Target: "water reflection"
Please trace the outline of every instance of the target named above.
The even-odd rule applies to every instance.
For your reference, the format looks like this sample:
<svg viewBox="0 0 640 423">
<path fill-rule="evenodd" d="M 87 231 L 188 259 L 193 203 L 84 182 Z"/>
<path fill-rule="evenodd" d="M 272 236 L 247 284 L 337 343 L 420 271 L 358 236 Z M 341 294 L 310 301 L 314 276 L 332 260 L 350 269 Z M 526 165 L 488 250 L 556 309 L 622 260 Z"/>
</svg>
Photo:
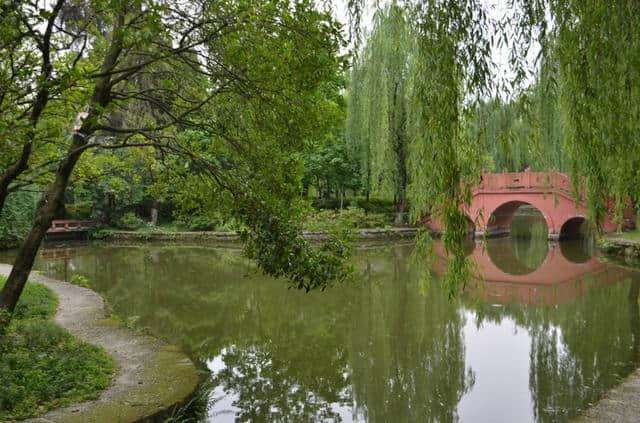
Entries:
<svg viewBox="0 0 640 423">
<path fill-rule="evenodd" d="M 518 329 L 527 331 L 530 339 L 529 366 L 529 388 L 533 402 L 533 418 L 537 421 L 564 421 L 575 416 L 600 398 L 606 390 L 637 367 L 640 359 L 638 348 L 640 329 L 638 302 L 640 279 L 636 273 L 626 269 L 606 265 L 588 252 L 583 241 L 579 240 L 574 242 L 549 245 L 541 264 L 525 275 L 518 271 L 522 266 L 514 265 L 512 260 L 493 261 L 493 247 L 503 248 L 506 241 L 477 245 L 472 254 L 476 267 L 477 280 L 470 283 L 465 296 L 474 311 L 477 327 L 512 321 Z M 532 244 L 544 242 L 534 238 L 518 242 Z M 526 304 L 540 305 L 532 308 Z"/>
<path fill-rule="evenodd" d="M 357 252 L 358 282 L 311 294 L 285 289 L 282 282 L 263 277 L 236 251 L 201 248 L 159 247 L 86 247 L 39 257 L 37 266 L 51 275 L 68 278 L 77 273 L 86 276 L 94 288 L 106 296 L 116 311 L 137 325 L 182 346 L 204 368 L 210 368 L 215 388 L 210 395 L 209 421 L 280 421 L 443 422 L 462 421 L 547 422 L 568 421 L 638 366 L 640 346 L 639 278 L 629 270 L 604 265 L 595 256 L 580 262 L 568 257 L 561 244 L 527 245 L 520 241 L 471 245 L 476 264 L 476 277 L 456 301 L 450 302 L 436 277 L 424 295 L 418 276 L 420 270 L 409 261 L 412 245 L 397 245 Z"/>
<path fill-rule="evenodd" d="M 521 250 L 543 251 L 546 255 L 535 260 L 541 263 L 533 268 L 521 262 L 516 255 L 517 248 L 512 248 L 509 253 L 509 247 L 516 243 L 509 239 L 501 239 L 485 243 L 476 243 L 471 255 L 475 278 L 467 284 L 466 289 L 483 300 L 492 302 L 547 305 L 564 303 L 574 300 L 586 292 L 596 279 L 598 285 L 615 284 L 629 275 L 629 271 L 621 268 L 606 265 L 595 256 L 587 256 L 581 249 L 579 241 L 570 241 L 568 245 L 532 240 L 519 240 L 516 244 L 541 244 L 545 246 L 521 246 Z M 527 273 L 521 270 L 527 268 Z M 583 260 L 578 261 L 576 256 Z"/>
</svg>

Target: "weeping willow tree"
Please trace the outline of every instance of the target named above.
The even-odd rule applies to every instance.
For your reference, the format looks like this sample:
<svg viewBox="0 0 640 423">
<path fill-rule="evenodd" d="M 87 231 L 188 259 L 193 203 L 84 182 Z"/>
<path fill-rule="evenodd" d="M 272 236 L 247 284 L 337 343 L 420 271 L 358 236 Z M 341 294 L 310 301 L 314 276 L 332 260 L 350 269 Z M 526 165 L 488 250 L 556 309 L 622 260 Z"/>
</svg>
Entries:
<svg viewBox="0 0 640 423">
<path fill-rule="evenodd" d="M 529 141 L 531 129 L 522 115 L 520 101 L 503 102 L 500 97 L 479 103 L 473 111 L 469 130 L 471 136 L 479 137 L 486 147 L 486 155 L 483 167 L 486 171 L 499 172 L 508 172 L 521 171 L 531 165 L 531 157 Z"/>
<path fill-rule="evenodd" d="M 584 188 L 592 222 L 601 222 L 613 199 L 616 215 L 620 217 L 630 196 L 636 203 L 640 197 L 640 143 L 638 139 L 640 132 L 640 3 L 634 0 L 618 0 L 607 2 L 592 0 L 537 0 L 534 4 L 535 8 L 549 10 L 552 17 L 551 25 L 541 19 L 536 22 L 540 33 L 546 37 L 542 42 L 544 56 L 556 65 L 558 94 L 561 104 L 562 118 L 565 123 L 569 163 L 576 188 Z"/>
<path fill-rule="evenodd" d="M 464 241 L 468 226 L 467 219 L 461 208 L 470 202 L 471 186 L 479 173 L 482 154 L 482 145 L 477 138 L 468 136 L 468 104 L 487 91 L 490 84 L 490 42 L 487 37 L 489 21 L 480 3 L 474 0 L 460 1 L 433 1 L 420 2 L 415 8 L 417 27 L 417 52 L 411 64 L 410 115 L 409 124 L 412 137 L 409 160 L 410 178 L 409 197 L 412 208 L 412 220 L 418 221 L 426 212 L 435 217 L 444 225 L 445 231 L 442 238 L 443 246 L 451 256 L 445 279 L 452 295 L 469 278 L 469 268 L 464 250 Z"/>
<path fill-rule="evenodd" d="M 510 61 L 515 77 L 504 86 L 512 88 L 508 95 L 515 97 L 529 79 L 538 80 L 540 88 L 534 98 L 534 130 L 531 136 L 532 147 L 548 168 L 567 168 L 570 172 L 577 192 L 585 193 L 591 222 L 601 222 L 612 205 L 619 217 L 631 198 L 636 206 L 640 196 L 640 110 L 640 3 L 635 0 L 511 0 L 509 15 L 495 21 L 489 18 L 479 0 L 418 0 L 402 2 L 410 12 L 416 38 L 415 53 L 409 56 L 408 112 L 407 127 L 410 137 L 408 168 L 409 181 L 408 194 L 412 218 L 415 222 L 429 212 L 444 224 L 443 244 L 452 255 L 446 279 L 454 289 L 468 277 L 468 267 L 464 257 L 463 240 L 468 223 L 461 209 L 470 199 L 470 187 L 479 175 L 485 157 L 482 140 L 469 130 L 469 113 L 477 99 L 488 94 L 496 77 L 491 64 L 491 48 L 497 38 L 510 48 Z M 349 2 L 356 20 L 362 14 L 362 3 L 355 0 Z M 533 46 L 540 47 L 540 54 L 533 64 L 530 59 Z M 550 150 L 542 140 L 555 136 Z"/>
<path fill-rule="evenodd" d="M 481 158 L 484 170 L 492 172 L 519 172 L 528 168 L 535 171 L 567 171 L 567 159 L 565 138 L 559 101 L 551 66 L 543 65 L 534 84 L 514 98 L 505 100 L 499 97 L 479 102 L 473 110 L 469 129 L 471 137 L 478 137 L 485 147 L 486 156 Z"/>
<path fill-rule="evenodd" d="M 407 156 L 408 135 L 407 130 L 407 98 L 408 62 L 413 43 L 412 31 L 405 10 L 395 1 L 375 13 L 373 28 L 361 55 L 357 59 L 352 69 L 348 125 L 348 139 L 352 149 L 359 158 L 361 163 L 365 192 L 387 196 L 393 195 L 399 222 L 407 208 L 407 187 L 408 183 Z"/>
</svg>

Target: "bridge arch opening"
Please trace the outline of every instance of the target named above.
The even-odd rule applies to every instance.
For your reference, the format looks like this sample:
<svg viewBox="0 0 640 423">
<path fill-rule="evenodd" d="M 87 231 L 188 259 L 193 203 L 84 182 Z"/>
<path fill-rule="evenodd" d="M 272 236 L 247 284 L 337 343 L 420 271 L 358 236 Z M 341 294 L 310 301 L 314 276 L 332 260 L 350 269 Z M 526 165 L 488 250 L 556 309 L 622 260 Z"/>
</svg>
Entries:
<svg viewBox="0 0 640 423">
<path fill-rule="evenodd" d="M 490 241 L 486 244 L 486 248 L 489 258 L 494 265 L 503 272 L 507 274 L 520 276 L 531 273 L 537 269 L 543 264 L 547 257 L 549 249 L 549 245 L 546 239 L 543 240 L 535 238 L 525 239 L 515 239 L 510 237 L 506 237 Z"/>
<path fill-rule="evenodd" d="M 489 217 L 487 227 L 487 231 L 488 235 L 494 237 L 511 235 L 512 237 L 528 239 L 535 238 L 547 238 L 549 230 L 549 225 L 546 216 L 536 207 L 530 203 L 519 201 L 511 201 L 502 204 L 493 211 Z"/>
<path fill-rule="evenodd" d="M 566 240 L 560 243 L 560 249 L 563 256 L 568 262 L 579 264 L 585 263 L 592 259 L 595 254 L 595 243 L 587 239 L 576 239 L 572 240 Z"/>
<path fill-rule="evenodd" d="M 559 235 L 559 239 L 564 242 L 560 243 L 562 253 L 567 260 L 574 263 L 584 263 L 590 260 L 595 253 L 595 242 L 591 228 L 588 221 L 583 216 L 577 216 L 567 220 L 561 227 Z"/>
<path fill-rule="evenodd" d="M 585 218 L 581 216 L 577 216 L 566 220 L 561 227 L 559 236 L 561 240 L 576 239 L 581 239 L 589 236 L 589 229 L 588 224 Z"/>
</svg>

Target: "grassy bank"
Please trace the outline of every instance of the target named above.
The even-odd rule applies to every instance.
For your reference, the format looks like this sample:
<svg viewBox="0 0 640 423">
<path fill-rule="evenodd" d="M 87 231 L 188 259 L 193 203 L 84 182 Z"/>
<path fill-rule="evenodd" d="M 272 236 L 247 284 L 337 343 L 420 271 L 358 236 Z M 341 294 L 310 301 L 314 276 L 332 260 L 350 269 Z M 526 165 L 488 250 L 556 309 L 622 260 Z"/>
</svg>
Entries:
<svg viewBox="0 0 640 423">
<path fill-rule="evenodd" d="M 631 241 L 640 242 L 640 230 L 633 230 L 635 231 L 623 232 L 619 234 L 615 234 L 613 237 L 627 240 Z"/>
<path fill-rule="evenodd" d="M 41 414 L 52 408 L 97 397 L 98 393 L 110 385 L 115 368 L 113 361 L 104 350 L 80 341 L 75 338 L 52 320 L 58 305 L 57 299 L 52 291 L 43 285 L 34 283 L 28 283 L 17 307 L 7 333 L 0 337 L 0 421 L 19 419 Z M 6 280 L 0 276 L 0 289 Z"/>
</svg>

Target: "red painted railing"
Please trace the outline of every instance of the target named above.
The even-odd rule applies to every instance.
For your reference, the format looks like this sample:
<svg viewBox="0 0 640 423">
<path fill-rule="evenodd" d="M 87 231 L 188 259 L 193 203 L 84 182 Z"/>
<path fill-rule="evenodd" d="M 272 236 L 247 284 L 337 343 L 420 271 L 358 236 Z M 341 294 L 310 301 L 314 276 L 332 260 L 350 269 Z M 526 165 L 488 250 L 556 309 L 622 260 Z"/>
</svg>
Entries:
<svg viewBox="0 0 640 423">
<path fill-rule="evenodd" d="M 81 232 L 86 231 L 95 226 L 95 222 L 91 221 L 84 220 L 53 220 L 50 227 L 46 233 L 72 232 Z"/>
<path fill-rule="evenodd" d="M 571 192 L 573 188 L 569 176 L 563 173 L 555 172 L 533 172 L 526 171 L 517 173 L 483 173 L 481 181 L 476 190 L 483 190 L 493 191 L 506 190 L 510 191 L 518 189 L 552 189 Z"/>
</svg>

